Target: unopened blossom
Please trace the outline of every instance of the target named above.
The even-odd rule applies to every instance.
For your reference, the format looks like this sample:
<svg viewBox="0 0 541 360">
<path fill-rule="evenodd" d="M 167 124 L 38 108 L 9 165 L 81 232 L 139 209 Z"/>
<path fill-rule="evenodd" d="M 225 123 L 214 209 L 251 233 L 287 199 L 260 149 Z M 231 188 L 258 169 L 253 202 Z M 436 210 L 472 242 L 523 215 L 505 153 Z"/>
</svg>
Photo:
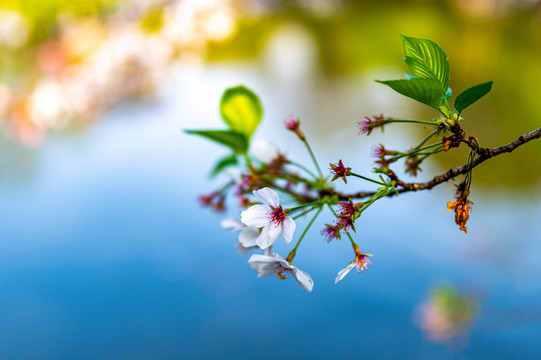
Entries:
<svg viewBox="0 0 541 360">
<path fill-rule="evenodd" d="M 416 177 L 418 173 L 418 171 L 422 171 L 422 170 L 419 165 L 419 157 L 416 155 L 410 155 L 406 158 L 405 163 L 406 167 L 405 171 L 406 173 L 410 173 L 412 176 Z"/>
<path fill-rule="evenodd" d="M 252 255 L 248 262 L 249 266 L 258 272 L 258 277 L 263 277 L 272 275 L 276 275 L 279 279 L 283 280 L 292 276 L 300 287 L 310 292 L 313 288 L 314 283 L 310 276 L 293 265 L 286 259 L 275 253 L 267 252 L 263 255 Z"/>
<path fill-rule="evenodd" d="M 304 133 L 300 130 L 300 119 L 292 115 L 287 119 L 285 120 L 284 124 L 286 128 L 294 132 L 300 139 L 304 139 L 305 137 Z"/>
<path fill-rule="evenodd" d="M 339 215 L 339 217 L 344 218 L 356 218 L 359 211 L 359 207 L 363 205 L 360 203 L 354 204 L 351 198 L 350 197 L 349 201 L 341 201 L 337 204 L 341 209 L 341 211 Z"/>
<path fill-rule="evenodd" d="M 374 157 L 379 158 L 385 155 L 386 155 L 386 150 L 382 144 L 378 145 L 380 146 L 374 146 L 372 149 L 372 154 L 370 154 Z"/>
<path fill-rule="evenodd" d="M 223 193 L 222 193 L 218 191 L 208 194 L 199 196 L 198 199 L 201 205 L 212 209 L 217 212 L 221 212 L 225 211 L 225 199 Z"/>
<path fill-rule="evenodd" d="M 327 242 L 330 242 L 335 239 L 340 239 L 340 228 L 339 228 L 335 225 L 326 224 L 326 226 L 321 232 L 321 233 L 325 238 Z"/>
<path fill-rule="evenodd" d="M 332 177 L 331 182 L 339 178 L 342 178 L 345 183 L 347 184 L 347 176 L 351 175 L 351 168 L 349 167 L 345 167 L 341 160 L 341 158 L 337 164 L 330 164 L 330 170 L 332 175 L 333 173 L 333 179 Z"/>
<path fill-rule="evenodd" d="M 354 244 L 354 248 L 356 255 L 355 259 L 349 263 L 346 267 L 339 272 L 335 280 L 335 284 L 342 280 L 355 266 L 357 270 L 360 274 L 361 270 L 363 273 L 372 262 L 368 259 L 373 255 L 369 254 L 365 254 L 361 252 L 356 244 Z"/>
<path fill-rule="evenodd" d="M 388 118 L 384 117 L 382 113 L 381 115 L 377 115 L 367 116 L 362 120 L 359 121 L 358 124 L 360 130 L 360 134 L 365 134 L 370 135 L 374 128 L 378 127 L 382 127 L 381 128 L 383 132 L 383 126 Z"/>
<path fill-rule="evenodd" d="M 338 215 L 334 225 L 326 224 L 326 227 L 321 231 L 322 235 L 326 238 L 327 242 L 329 242 L 335 239 L 340 239 L 340 231 L 344 231 L 346 233 L 351 229 L 355 230 L 354 222 L 360 215 L 359 209 L 362 207 L 363 203 L 361 202 L 354 204 L 350 197 L 349 201 L 342 201 L 338 203 L 338 204 L 341 209 Z"/>
<path fill-rule="evenodd" d="M 300 123 L 299 118 L 296 117 L 292 115 L 289 118 L 284 121 L 284 124 L 286 128 L 292 131 L 296 131 L 299 127 Z"/>
<path fill-rule="evenodd" d="M 239 245 L 243 248 L 248 249 L 253 248 L 257 246 L 256 241 L 259 236 L 261 232 L 258 228 L 247 226 L 237 219 L 230 218 L 222 221 L 221 224 L 222 228 L 226 229 L 230 229 L 234 231 L 240 231 L 238 239 Z"/>
<path fill-rule="evenodd" d="M 245 225 L 263 229 L 257 239 L 256 243 L 260 248 L 265 249 L 274 244 L 278 238 L 283 235 L 286 244 L 291 242 L 296 225 L 294 221 L 281 206 L 278 194 L 270 188 L 266 187 L 259 190 L 254 190 L 253 194 L 263 201 L 263 204 L 254 205 L 241 213 L 241 220 Z"/>
</svg>

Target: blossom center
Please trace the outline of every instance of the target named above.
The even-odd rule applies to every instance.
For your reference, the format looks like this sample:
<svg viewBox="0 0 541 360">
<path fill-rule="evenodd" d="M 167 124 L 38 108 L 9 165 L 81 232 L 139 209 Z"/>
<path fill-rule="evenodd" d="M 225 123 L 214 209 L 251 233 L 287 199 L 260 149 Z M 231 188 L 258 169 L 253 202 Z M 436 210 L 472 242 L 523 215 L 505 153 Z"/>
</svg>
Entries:
<svg viewBox="0 0 541 360">
<path fill-rule="evenodd" d="M 269 217 L 270 222 L 275 223 L 273 224 L 279 225 L 283 223 L 287 216 L 282 207 L 280 206 L 276 207 L 276 208 L 271 206 L 271 210 L 267 213 Z"/>
<path fill-rule="evenodd" d="M 356 267 L 358 272 L 364 272 L 368 267 L 368 266 L 372 264 L 373 263 L 369 260 L 367 255 L 362 253 L 358 255 L 357 254 L 356 263 Z"/>
<path fill-rule="evenodd" d="M 293 272 L 292 269 L 284 267 L 283 265 L 279 264 L 278 265 L 276 269 L 276 273 L 277 277 L 281 280 L 285 280 L 287 277 L 291 276 Z"/>
</svg>

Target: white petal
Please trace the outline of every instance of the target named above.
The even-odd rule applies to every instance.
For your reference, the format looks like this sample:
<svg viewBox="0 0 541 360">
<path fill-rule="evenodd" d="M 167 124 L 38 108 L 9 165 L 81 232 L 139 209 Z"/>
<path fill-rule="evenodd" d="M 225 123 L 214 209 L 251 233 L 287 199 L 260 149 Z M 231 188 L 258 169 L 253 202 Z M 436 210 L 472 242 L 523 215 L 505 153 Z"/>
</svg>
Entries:
<svg viewBox="0 0 541 360">
<path fill-rule="evenodd" d="M 253 193 L 255 195 L 259 198 L 265 203 L 263 204 L 269 205 L 276 208 L 280 205 L 280 200 L 278 195 L 273 189 L 266 187 L 258 190 L 254 190 Z"/>
<path fill-rule="evenodd" d="M 272 251 L 272 247 L 267 247 L 269 248 L 264 249 L 264 255 L 274 257 L 274 255 Z"/>
<path fill-rule="evenodd" d="M 271 222 L 269 225 L 263 228 L 261 233 L 256 242 L 256 243 L 261 249 L 265 249 L 274 244 L 280 236 L 282 232 L 282 228 L 280 225 L 276 225 Z"/>
<path fill-rule="evenodd" d="M 226 229 L 230 229 L 234 231 L 238 231 L 243 229 L 245 226 L 242 222 L 235 218 L 227 218 L 229 219 L 224 219 L 221 223 L 222 228 Z"/>
<path fill-rule="evenodd" d="M 271 211 L 270 207 L 266 205 L 254 205 L 249 208 L 241 213 L 241 222 L 248 226 L 259 227 L 257 228 L 267 226 L 270 222 L 268 212 Z"/>
<path fill-rule="evenodd" d="M 306 273 L 296 268 L 295 270 L 296 270 L 294 275 L 295 279 L 299 286 L 304 289 L 310 292 L 312 291 L 314 284 L 312 278 Z"/>
<path fill-rule="evenodd" d="M 289 263 L 281 256 L 277 253 L 274 253 L 274 257 L 276 261 L 281 263 L 283 264 L 285 263 L 289 268 Z"/>
<path fill-rule="evenodd" d="M 251 148 L 251 152 L 256 159 L 264 163 L 269 163 L 273 160 L 278 157 L 279 154 L 277 148 L 272 145 L 266 141 L 262 140 L 257 140 L 252 142 Z"/>
<path fill-rule="evenodd" d="M 244 227 L 241 231 L 239 235 L 238 241 L 243 247 L 247 248 L 256 246 L 256 241 L 260 234 L 260 230 L 254 227 Z"/>
<path fill-rule="evenodd" d="M 248 261 L 249 266 L 254 270 L 258 271 L 258 277 L 273 275 L 276 273 L 277 263 L 274 257 L 263 255 L 255 254 L 257 255 L 252 255 Z"/>
<path fill-rule="evenodd" d="M 283 236 L 286 243 L 289 244 L 292 240 L 296 225 L 295 221 L 288 216 L 287 215 L 282 224 L 283 230 Z"/>
<path fill-rule="evenodd" d="M 342 280 L 351 270 L 356 265 L 356 261 L 354 260 L 347 265 L 346 268 L 342 269 L 338 274 L 335 280 L 335 284 Z"/>
</svg>

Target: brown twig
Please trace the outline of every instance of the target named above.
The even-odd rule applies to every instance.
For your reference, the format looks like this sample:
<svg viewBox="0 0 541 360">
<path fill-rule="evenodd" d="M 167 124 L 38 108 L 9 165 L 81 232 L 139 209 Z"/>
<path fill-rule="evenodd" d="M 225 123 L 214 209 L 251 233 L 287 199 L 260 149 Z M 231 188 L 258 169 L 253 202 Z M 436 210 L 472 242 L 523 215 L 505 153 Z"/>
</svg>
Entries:
<svg viewBox="0 0 541 360">
<path fill-rule="evenodd" d="M 389 170 L 388 176 L 397 183 L 397 191 L 401 193 L 431 189 L 440 184 L 448 181 L 468 171 L 469 167 L 473 168 L 479 165 L 485 161 L 491 158 L 502 154 L 511 152 L 520 146 L 530 141 L 541 137 L 541 128 L 521 136 L 514 141 L 502 146 L 491 148 L 484 148 L 479 146 L 475 137 L 463 137 L 461 140 L 469 146 L 478 155 L 470 165 L 466 164 L 462 166 L 452 168 L 446 172 L 435 177 L 429 181 L 421 183 L 407 183 L 399 179 L 393 171 Z M 342 200 L 352 198 L 366 198 L 375 194 L 375 192 L 360 192 L 352 194 L 345 194 L 336 192 L 335 194 Z"/>
</svg>

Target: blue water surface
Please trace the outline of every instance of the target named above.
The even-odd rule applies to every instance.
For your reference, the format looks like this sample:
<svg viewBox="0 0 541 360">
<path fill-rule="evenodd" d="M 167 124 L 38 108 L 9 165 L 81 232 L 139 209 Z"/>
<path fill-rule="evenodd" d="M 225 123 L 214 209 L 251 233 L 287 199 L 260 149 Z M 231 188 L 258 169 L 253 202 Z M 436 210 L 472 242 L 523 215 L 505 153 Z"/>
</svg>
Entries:
<svg viewBox="0 0 541 360">
<path fill-rule="evenodd" d="M 514 203 L 488 197 L 476 201 L 468 236 L 458 231 L 451 214 L 445 213 L 445 201 L 452 191 L 405 195 L 378 203 L 360 219 L 357 236 L 363 250 L 374 254 L 373 265 L 365 274 L 350 273 L 339 285 L 333 284 L 336 273 L 354 258 L 348 242 L 326 243 L 318 233 L 330 216 L 319 219 L 299 249 L 296 264 L 311 275 L 316 283 L 312 294 L 300 289 L 292 280 L 281 281 L 275 277 L 261 278 L 246 264 L 249 255 L 240 255 L 235 247 L 236 235 L 221 229 L 219 223 L 226 216 L 239 216 L 234 206 L 225 215 L 217 215 L 197 205 L 196 195 L 211 191 L 220 181 L 210 182 L 206 172 L 222 149 L 181 133 L 185 102 L 159 102 L 151 104 L 125 104 L 105 115 L 102 121 L 79 134 L 51 136 L 35 154 L 34 173 L 26 178 L 8 177 L 0 190 L 0 358 L 5 359 L 338 359 L 538 359 L 541 355 L 541 321 L 517 322 L 485 318 L 458 349 L 429 342 L 414 322 L 415 307 L 426 298 L 426 289 L 444 279 L 482 291 L 486 307 L 494 310 L 493 314 L 513 314 L 507 310 L 540 302 L 538 230 L 539 205 Z M 288 249 L 280 242 L 276 250 L 284 255 Z"/>
</svg>

